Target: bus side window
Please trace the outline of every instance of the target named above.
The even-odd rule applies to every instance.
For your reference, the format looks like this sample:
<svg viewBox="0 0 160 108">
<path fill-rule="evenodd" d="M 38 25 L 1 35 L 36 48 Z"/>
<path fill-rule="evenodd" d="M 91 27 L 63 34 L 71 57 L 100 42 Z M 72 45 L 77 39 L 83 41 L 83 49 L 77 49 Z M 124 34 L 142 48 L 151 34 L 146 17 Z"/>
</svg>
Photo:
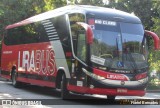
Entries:
<svg viewBox="0 0 160 108">
<path fill-rule="evenodd" d="M 79 13 L 72 13 L 74 14 L 70 14 L 69 16 L 71 31 L 72 40 L 73 44 L 73 47 L 75 55 L 80 57 L 83 58 L 83 59 L 84 61 L 84 57 L 81 56 L 83 55 L 80 55 L 80 51 L 82 51 L 82 44 L 79 42 L 83 41 L 80 39 L 83 39 L 83 35 L 82 34 L 78 34 L 81 29 L 83 29 L 76 23 L 79 22 L 85 22 L 85 16 L 83 14 Z"/>
<path fill-rule="evenodd" d="M 87 48 L 86 44 L 86 40 L 85 31 L 83 30 L 81 32 L 80 30 L 78 34 L 77 38 L 78 36 L 77 45 L 77 57 L 81 59 L 82 61 L 86 61 L 86 46 Z"/>
<path fill-rule="evenodd" d="M 75 36 L 72 37 L 74 49 L 76 55 L 77 55 L 76 51 L 77 53 L 77 37 Z"/>
</svg>

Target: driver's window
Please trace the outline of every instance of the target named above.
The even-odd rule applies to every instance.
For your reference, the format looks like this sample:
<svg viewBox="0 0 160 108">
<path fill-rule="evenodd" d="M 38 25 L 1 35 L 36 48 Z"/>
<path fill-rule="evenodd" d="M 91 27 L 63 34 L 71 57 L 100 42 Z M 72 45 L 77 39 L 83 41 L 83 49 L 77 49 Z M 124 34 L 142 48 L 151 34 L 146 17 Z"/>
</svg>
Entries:
<svg viewBox="0 0 160 108">
<path fill-rule="evenodd" d="M 77 46 L 77 57 L 83 61 L 86 61 L 86 40 L 85 31 L 80 31 L 82 32 L 78 33 L 78 37 Z"/>
</svg>

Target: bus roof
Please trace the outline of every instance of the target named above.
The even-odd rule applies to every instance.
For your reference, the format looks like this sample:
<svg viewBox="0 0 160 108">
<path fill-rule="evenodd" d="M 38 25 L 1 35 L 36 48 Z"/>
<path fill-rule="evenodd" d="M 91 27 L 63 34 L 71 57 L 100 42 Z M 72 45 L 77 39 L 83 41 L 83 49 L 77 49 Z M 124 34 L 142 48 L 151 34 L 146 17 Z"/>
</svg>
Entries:
<svg viewBox="0 0 160 108">
<path fill-rule="evenodd" d="M 8 29 L 24 25 L 31 23 L 36 22 L 47 19 L 61 15 L 66 14 L 78 12 L 79 13 L 86 13 L 86 14 L 91 16 L 93 19 L 93 17 L 95 18 L 108 19 L 116 21 L 126 22 L 133 23 L 141 23 L 140 19 L 134 15 L 118 10 L 114 9 L 107 8 L 94 6 L 84 5 L 70 5 L 66 6 L 59 8 L 37 15 L 34 16 L 19 22 L 11 25 L 9 25 L 5 28 Z"/>
</svg>

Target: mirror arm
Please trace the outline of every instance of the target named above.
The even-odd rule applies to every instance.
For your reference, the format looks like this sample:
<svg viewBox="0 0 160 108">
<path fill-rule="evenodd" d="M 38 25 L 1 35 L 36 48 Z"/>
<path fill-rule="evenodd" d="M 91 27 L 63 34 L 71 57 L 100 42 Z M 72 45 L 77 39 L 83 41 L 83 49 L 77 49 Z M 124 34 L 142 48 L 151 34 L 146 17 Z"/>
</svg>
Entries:
<svg viewBox="0 0 160 108">
<path fill-rule="evenodd" d="M 93 42 L 93 32 L 91 27 L 87 24 L 83 22 L 77 22 L 77 24 L 81 26 L 85 29 L 87 37 L 87 42 L 88 44 L 92 44 Z"/>
<path fill-rule="evenodd" d="M 152 37 L 154 41 L 154 49 L 157 50 L 159 49 L 159 44 L 160 40 L 158 36 L 158 35 L 153 32 L 145 30 L 145 34 Z"/>
</svg>

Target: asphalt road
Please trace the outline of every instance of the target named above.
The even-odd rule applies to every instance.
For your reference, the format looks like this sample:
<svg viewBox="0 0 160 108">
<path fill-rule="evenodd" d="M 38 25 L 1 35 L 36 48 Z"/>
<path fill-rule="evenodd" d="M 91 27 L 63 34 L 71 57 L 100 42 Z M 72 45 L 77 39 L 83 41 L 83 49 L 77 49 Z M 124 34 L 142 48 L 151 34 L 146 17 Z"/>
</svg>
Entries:
<svg viewBox="0 0 160 108">
<path fill-rule="evenodd" d="M 44 99 L 47 104 L 48 102 L 48 105 L 40 105 L 36 106 L 37 107 L 42 108 L 75 108 L 75 107 L 79 108 L 83 107 L 88 108 L 98 108 L 96 107 L 104 108 L 108 108 L 106 107 L 113 108 L 126 108 L 124 107 L 137 108 L 139 107 L 144 108 L 159 108 L 160 106 L 160 105 L 112 105 L 108 105 L 108 102 L 114 104 L 114 103 L 116 104 L 116 101 L 108 100 L 110 101 L 100 100 L 102 99 L 106 99 L 106 96 L 94 95 L 93 96 L 87 95 L 78 95 L 72 94 L 69 96 L 73 99 L 71 100 L 61 100 L 60 97 L 60 92 L 54 89 L 32 85 L 27 85 L 21 88 L 14 88 L 11 83 L 10 81 L 7 81 L 1 78 L 0 79 L 0 99 L 4 100 L 5 99 L 36 99 L 33 101 L 40 99 Z M 143 97 L 133 96 L 124 97 L 126 96 L 120 96 L 116 97 L 116 100 L 127 99 L 160 99 L 160 93 L 156 93 L 145 93 L 147 94 Z M 11 107 L 21 108 L 22 106 L 12 106 L 1 105 L 0 108 L 6 108 Z M 29 108 L 35 107 L 35 106 L 30 105 L 31 106 L 23 106 L 23 107 L 23 108 L 27 107 L 25 108 L 31 107 Z M 49 105 L 50 103 L 53 103 L 53 105 Z M 99 100 L 94 100 L 97 99 Z"/>
</svg>

